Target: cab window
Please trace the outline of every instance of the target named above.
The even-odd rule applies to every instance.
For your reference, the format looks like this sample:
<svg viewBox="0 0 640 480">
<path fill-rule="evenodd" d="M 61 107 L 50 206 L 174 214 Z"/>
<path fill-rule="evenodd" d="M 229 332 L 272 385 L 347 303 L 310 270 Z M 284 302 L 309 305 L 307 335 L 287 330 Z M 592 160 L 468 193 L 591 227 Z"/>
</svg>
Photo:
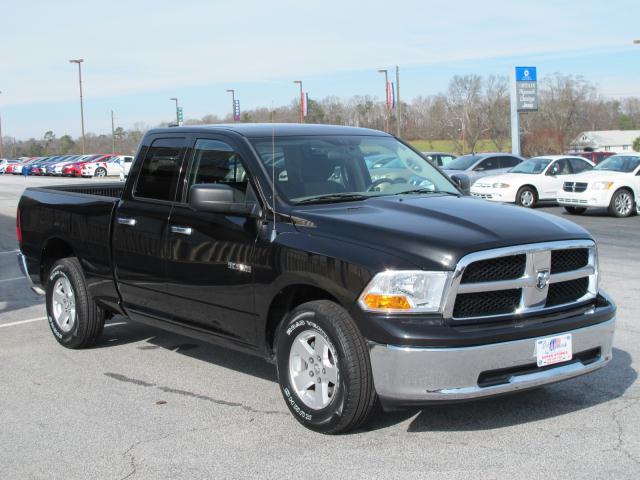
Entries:
<svg viewBox="0 0 640 480">
<path fill-rule="evenodd" d="M 175 194 L 177 182 L 181 161 L 181 153 L 185 142 L 185 138 L 163 138 L 154 140 L 145 155 L 134 193 L 134 197 L 166 201 L 173 201 Z"/>
</svg>

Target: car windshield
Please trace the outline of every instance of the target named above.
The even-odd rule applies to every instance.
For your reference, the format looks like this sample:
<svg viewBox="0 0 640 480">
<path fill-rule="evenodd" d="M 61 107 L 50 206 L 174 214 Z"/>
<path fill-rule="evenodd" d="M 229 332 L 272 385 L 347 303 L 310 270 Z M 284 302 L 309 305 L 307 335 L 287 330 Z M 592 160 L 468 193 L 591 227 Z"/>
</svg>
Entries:
<svg viewBox="0 0 640 480">
<path fill-rule="evenodd" d="M 615 171 L 622 172 L 633 172 L 640 164 L 640 156 L 634 156 L 616 155 L 608 158 L 593 168 L 596 170 Z"/>
<path fill-rule="evenodd" d="M 468 155 L 464 155 L 457 158 L 446 165 L 446 170 L 466 170 L 475 164 L 482 156 L 469 154 Z"/>
<path fill-rule="evenodd" d="M 509 171 L 513 173 L 538 174 L 542 173 L 552 160 L 547 158 L 536 157 L 524 161 L 519 164 Z"/>
<path fill-rule="evenodd" d="M 274 176 L 277 190 L 282 197 L 293 203 L 324 203 L 364 199 L 375 196 L 394 195 L 405 193 L 431 193 L 460 194 L 454 185 L 425 159 L 411 149 L 392 137 L 374 136 L 293 136 L 295 137 L 257 138 L 251 140 L 269 174 Z"/>
</svg>

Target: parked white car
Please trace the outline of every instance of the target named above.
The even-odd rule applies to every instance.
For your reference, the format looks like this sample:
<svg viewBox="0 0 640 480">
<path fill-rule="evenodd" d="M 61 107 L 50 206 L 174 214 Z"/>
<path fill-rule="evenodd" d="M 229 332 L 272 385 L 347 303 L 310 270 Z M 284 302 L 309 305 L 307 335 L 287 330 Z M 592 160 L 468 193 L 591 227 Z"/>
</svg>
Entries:
<svg viewBox="0 0 640 480">
<path fill-rule="evenodd" d="M 121 164 L 122 168 L 122 169 L 120 173 L 120 180 L 123 181 L 126 179 L 129 173 L 133 160 L 133 156 L 118 155 L 122 162 Z"/>
<path fill-rule="evenodd" d="M 640 213 L 637 201 L 640 195 L 640 154 L 623 154 L 609 157 L 596 166 L 593 170 L 564 178 L 563 188 L 559 191 L 557 200 L 569 213 L 576 214 L 584 213 L 588 207 L 597 207 L 608 208 L 610 214 L 617 217 L 628 217 L 636 210 Z"/>
<path fill-rule="evenodd" d="M 96 162 L 86 162 L 83 166 L 82 164 L 81 176 L 86 177 L 94 177 L 119 176 L 123 168 L 121 157 L 113 155 L 115 156 L 108 157 Z"/>
<path fill-rule="evenodd" d="M 485 177 L 478 180 L 471 186 L 471 195 L 495 202 L 509 202 L 531 208 L 541 201 L 556 201 L 558 191 L 562 189 L 564 179 L 568 175 L 593 169 L 593 163 L 581 157 L 561 155 L 535 157 L 524 161 L 505 174 Z"/>
</svg>

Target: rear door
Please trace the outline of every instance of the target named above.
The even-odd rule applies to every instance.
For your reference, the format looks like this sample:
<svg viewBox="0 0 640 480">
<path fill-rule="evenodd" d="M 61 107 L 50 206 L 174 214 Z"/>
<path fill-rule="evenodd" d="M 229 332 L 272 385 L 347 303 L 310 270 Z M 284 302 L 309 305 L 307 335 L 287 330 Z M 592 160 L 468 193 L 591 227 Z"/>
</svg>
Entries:
<svg viewBox="0 0 640 480">
<path fill-rule="evenodd" d="M 181 172 L 187 138 L 183 136 L 164 135 L 150 138 L 149 144 L 139 150 L 144 153 L 135 183 L 131 186 L 128 184 L 116 211 L 114 223 L 113 252 L 116 277 L 125 307 L 132 316 L 140 315 L 162 318 L 166 317 L 168 306 L 166 283 L 166 241 L 169 216 L 174 201 Z"/>
<path fill-rule="evenodd" d="M 195 184 L 227 184 L 233 188 L 235 203 L 249 202 L 255 203 L 255 191 L 249 180 L 244 160 L 232 140 L 222 136 L 203 134 L 196 138 L 192 151 L 182 201 L 175 204 L 170 217 L 168 232 L 168 261 L 167 270 L 168 292 L 171 297 L 169 309 L 174 321 L 208 330 L 218 335 L 248 344 L 255 344 L 255 313 L 254 309 L 253 258 L 258 231 L 258 219 L 240 216 L 200 211 L 196 211 L 188 205 L 190 187 Z"/>
</svg>

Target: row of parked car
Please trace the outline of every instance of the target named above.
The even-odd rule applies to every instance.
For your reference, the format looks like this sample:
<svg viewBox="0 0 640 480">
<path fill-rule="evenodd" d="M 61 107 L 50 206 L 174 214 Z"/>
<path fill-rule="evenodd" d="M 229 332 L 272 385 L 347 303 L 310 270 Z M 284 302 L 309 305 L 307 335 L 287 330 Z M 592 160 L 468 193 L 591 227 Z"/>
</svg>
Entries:
<svg viewBox="0 0 640 480">
<path fill-rule="evenodd" d="M 109 154 L 90 154 L 86 155 L 64 155 L 41 157 L 35 157 L 19 160 L 0 160 L 0 173 L 19 175 L 49 175 L 75 177 L 93 177 L 126 176 L 133 160 L 133 156 Z"/>
<path fill-rule="evenodd" d="M 616 154 L 612 152 L 584 152 L 562 155 L 541 156 L 527 159 L 511 154 L 490 153 L 465 155 L 452 159 L 441 157 L 441 152 L 423 152 L 427 159 L 442 168 L 452 178 L 464 176 L 468 179 L 471 195 L 490 201 L 514 203 L 531 208 L 542 202 L 556 202 L 572 214 L 582 214 L 589 208 L 608 208 L 610 214 L 619 217 L 626 217 L 640 211 L 638 200 L 640 193 L 640 153 Z"/>
</svg>

